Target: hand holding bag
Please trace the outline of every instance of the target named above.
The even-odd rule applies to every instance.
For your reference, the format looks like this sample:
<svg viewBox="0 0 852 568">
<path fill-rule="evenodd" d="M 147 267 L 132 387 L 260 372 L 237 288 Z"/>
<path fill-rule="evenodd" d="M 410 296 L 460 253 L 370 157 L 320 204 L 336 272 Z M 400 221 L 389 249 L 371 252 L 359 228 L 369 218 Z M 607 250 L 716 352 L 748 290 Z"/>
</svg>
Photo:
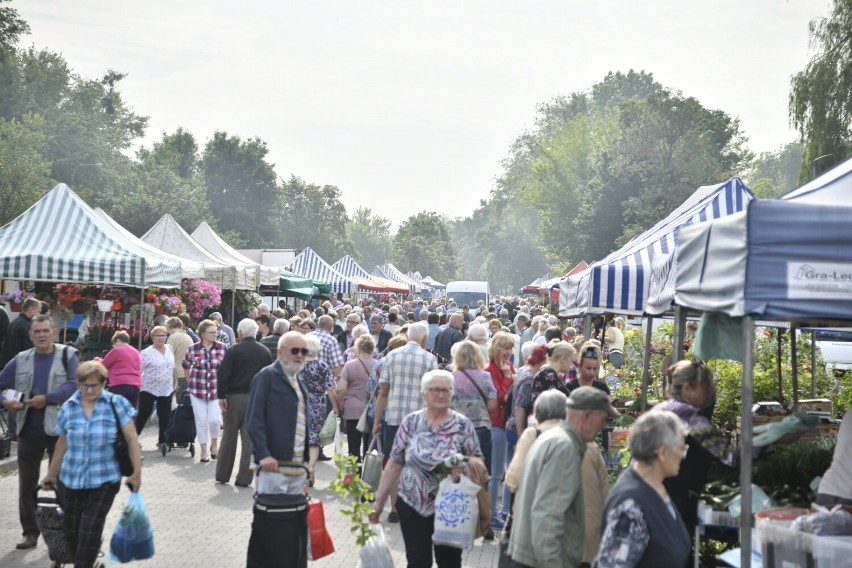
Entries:
<svg viewBox="0 0 852 568">
<path fill-rule="evenodd" d="M 362 480 L 370 486 L 372 492 L 375 493 L 378 489 L 382 474 L 383 455 L 382 452 L 381 438 L 377 435 L 372 440 L 363 461 L 362 470 Z"/>
<path fill-rule="evenodd" d="M 139 492 L 132 492 L 127 504 L 110 540 L 110 561 L 123 563 L 135 560 L 143 560 L 154 557 L 154 545 L 153 532 L 146 508 Z"/>
<path fill-rule="evenodd" d="M 132 462 L 129 453 L 129 448 L 123 433 L 118 415 L 116 409 L 112 400 L 110 400 L 110 404 L 116 422 L 117 428 L 116 438 L 113 444 L 121 475 L 126 477 L 132 475 L 134 470 Z"/>
<path fill-rule="evenodd" d="M 360 564 L 361 568 L 394 568 L 394 563 L 388 541 L 381 524 L 372 524 L 373 534 L 369 539 L 359 553 Z"/>
</svg>

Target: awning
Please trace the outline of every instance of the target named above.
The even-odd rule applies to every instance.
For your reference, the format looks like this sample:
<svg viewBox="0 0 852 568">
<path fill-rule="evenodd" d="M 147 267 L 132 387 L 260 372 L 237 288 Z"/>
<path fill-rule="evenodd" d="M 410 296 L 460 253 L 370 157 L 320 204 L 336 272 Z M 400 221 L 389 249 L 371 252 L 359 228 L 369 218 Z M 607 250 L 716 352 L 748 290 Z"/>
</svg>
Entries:
<svg viewBox="0 0 852 568">
<path fill-rule="evenodd" d="M 311 279 L 316 282 L 324 282 L 330 285 L 333 292 L 337 293 L 352 294 L 353 283 L 349 278 L 336 271 L 308 246 L 297 256 L 282 268 L 299 275 Z"/>
</svg>

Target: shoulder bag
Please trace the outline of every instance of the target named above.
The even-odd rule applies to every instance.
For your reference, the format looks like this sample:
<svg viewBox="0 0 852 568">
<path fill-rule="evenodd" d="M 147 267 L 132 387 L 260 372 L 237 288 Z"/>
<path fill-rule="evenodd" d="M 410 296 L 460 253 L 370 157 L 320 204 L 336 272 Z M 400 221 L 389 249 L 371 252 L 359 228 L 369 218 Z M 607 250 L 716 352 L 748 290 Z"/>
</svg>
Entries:
<svg viewBox="0 0 852 568">
<path fill-rule="evenodd" d="M 358 422 L 356 426 L 356 430 L 363 433 L 368 433 L 368 426 L 367 422 L 368 418 L 368 411 L 371 404 L 374 398 L 374 392 L 370 394 L 368 400 L 364 410 L 359 418 Z M 368 386 L 369 384 L 369 376 L 371 373 L 367 368 L 365 364 L 359 358 L 358 360 L 367 372 L 368 374 Z"/>
<path fill-rule="evenodd" d="M 469 380 L 475 387 L 478 392 L 482 398 L 486 406 L 486 412 L 488 405 L 488 400 L 481 388 L 475 381 L 467 372 L 467 371 L 461 368 L 461 371 Z"/>
<path fill-rule="evenodd" d="M 121 427 L 118 415 L 116 409 L 112 400 L 110 400 L 110 405 L 115 418 L 117 429 L 117 434 L 113 445 L 118 462 L 121 475 L 126 477 L 132 475 L 134 470 L 132 462 L 129 453 L 129 448 Z"/>
</svg>

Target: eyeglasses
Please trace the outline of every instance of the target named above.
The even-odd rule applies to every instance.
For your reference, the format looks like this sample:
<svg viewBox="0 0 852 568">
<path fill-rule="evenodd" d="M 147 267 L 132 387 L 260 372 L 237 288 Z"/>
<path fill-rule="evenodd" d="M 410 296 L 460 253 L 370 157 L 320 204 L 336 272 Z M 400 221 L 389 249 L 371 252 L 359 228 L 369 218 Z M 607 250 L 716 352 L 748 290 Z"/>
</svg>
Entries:
<svg viewBox="0 0 852 568">
<path fill-rule="evenodd" d="M 216 330 L 209 330 L 203 333 L 208 334 L 213 334 L 218 335 L 218 331 Z"/>
<path fill-rule="evenodd" d="M 89 391 L 95 391 L 101 388 L 103 384 L 99 383 L 80 383 L 79 386 L 80 390 L 84 391 L 88 390 Z"/>
<path fill-rule="evenodd" d="M 426 389 L 432 394 L 438 394 L 449 395 L 452 391 L 451 389 L 447 388 L 431 387 L 433 388 Z"/>
<path fill-rule="evenodd" d="M 303 356 L 307 356 L 310 352 L 308 348 L 302 348 L 294 347 L 290 349 L 290 351 L 291 355 L 295 356 L 300 354 Z"/>
<path fill-rule="evenodd" d="M 167 334 L 156 334 L 151 337 L 155 338 L 163 338 L 168 337 Z"/>
</svg>

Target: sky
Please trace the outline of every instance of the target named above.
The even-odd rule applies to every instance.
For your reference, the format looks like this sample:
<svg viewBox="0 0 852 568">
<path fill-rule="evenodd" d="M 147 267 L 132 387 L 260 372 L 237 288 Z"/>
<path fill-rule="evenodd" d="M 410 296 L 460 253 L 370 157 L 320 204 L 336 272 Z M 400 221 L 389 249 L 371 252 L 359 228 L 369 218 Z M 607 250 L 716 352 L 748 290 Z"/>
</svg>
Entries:
<svg viewBox="0 0 852 568">
<path fill-rule="evenodd" d="M 125 99 L 137 113 L 150 117 L 145 146 L 180 127 L 193 133 L 201 146 L 217 131 L 266 141 L 277 173 L 286 180 L 293 174 L 311 183 L 339 186 L 347 212 L 364 205 L 397 225 L 420 211 L 435 211 L 453 218 L 469 216 L 483 199 L 487 199 L 515 137 L 534 126 L 536 106 L 555 97 L 589 89 L 611 71 L 645 70 L 664 86 L 738 119 L 754 153 L 771 151 L 797 138 L 788 121 L 789 80 L 815 55 L 809 49 L 808 21 L 830 14 L 830 0 L 538 0 L 398 1 L 162 0 L 119 2 L 112 0 L 13 0 L 12 5 L 33 28 L 21 43 L 62 53 L 76 74 L 98 79 L 110 68 L 129 75 L 120 85 Z"/>
</svg>

